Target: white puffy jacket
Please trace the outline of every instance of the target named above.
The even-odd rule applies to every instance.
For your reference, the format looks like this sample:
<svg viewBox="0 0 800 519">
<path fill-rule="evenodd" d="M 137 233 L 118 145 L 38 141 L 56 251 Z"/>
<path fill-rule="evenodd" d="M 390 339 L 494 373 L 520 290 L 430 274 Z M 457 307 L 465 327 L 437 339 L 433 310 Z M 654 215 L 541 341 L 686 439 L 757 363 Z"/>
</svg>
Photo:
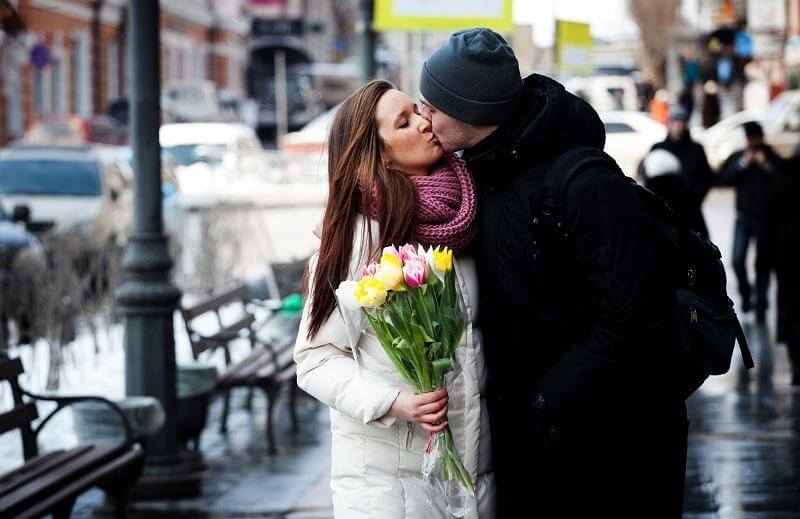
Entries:
<svg viewBox="0 0 800 519">
<path fill-rule="evenodd" d="M 331 485 L 335 519 L 444 518 L 448 516 L 442 499 L 434 499 L 434 510 L 428 506 L 421 476 L 423 454 L 429 433 L 417 425 L 385 416 L 401 387 L 407 387 L 376 339 L 357 333 L 361 366 L 359 375 L 348 338 L 348 331 L 338 311 L 334 312 L 311 341 L 307 337 L 310 304 L 306 303 L 294 352 L 299 387 L 330 407 L 332 439 Z M 448 421 L 464 465 L 476 483 L 477 501 L 472 503 L 468 518 L 494 518 L 494 482 L 491 468 L 489 422 L 484 398 L 485 369 L 479 332 L 471 326 L 477 303 L 477 286 L 473 260 L 467 257 L 457 257 L 454 263 L 467 311 L 467 328 L 456 354 L 461 370 L 448 386 L 449 398 Z M 366 260 L 360 257 L 362 218 L 356 226 L 350 278 L 355 280 Z M 313 279 L 317 255 L 311 258 L 309 279 Z M 364 323 L 359 314 L 351 312 L 349 322 Z M 376 222 L 371 221 L 374 240 L 379 236 Z"/>
</svg>

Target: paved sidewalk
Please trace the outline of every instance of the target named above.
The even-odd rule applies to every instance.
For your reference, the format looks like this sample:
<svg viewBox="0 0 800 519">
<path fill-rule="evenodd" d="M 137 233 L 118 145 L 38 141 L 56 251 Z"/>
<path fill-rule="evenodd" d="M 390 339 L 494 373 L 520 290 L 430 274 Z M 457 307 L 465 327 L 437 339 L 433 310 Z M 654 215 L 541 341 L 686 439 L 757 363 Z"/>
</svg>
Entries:
<svg viewBox="0 0 800 519">
<path fill-rule="evenodd" d="M 743 372 L 737 353 L 734 367 L 729 374 L 711 379 L 688 401 L 690 428 L 685 513 L 686 518 L 800 518 L 800 391 L 790 388 L 785 348 L 773 344 L 774 309 L 770 310 L 767 326 L 755 326 L 751 316 L 745 317 L 745 326 L 757 367 L 753 372 Z M 131 517 L 196 517 L 200 518 L 255 517 L 290 519 L 326 519 L 332 517 L 329 485 L 330 436 L 327 410 L 304 398 L 301 414 L 305 426 L 301 434 L 292 439 L 285 413 L 281 414 L 278 437 L 281 447 L 279 454 L 270 457 L 265 451 L 263 398 L 257 393 L 252 416 L 241 408 L 246 391 L 237 391 L 235 395 L 228 436 L 217 433 L 220 400 L 215 401 L 210 414 L 209 426 L 203 434 L 202 447 L 209 470 L 202 497 L 178 502 L 139 502 L 134 505 L 138 512 Z M 713 192 L 705 207 L 711 233 L 727 259 L 733 225 L 733 199 L 730 191 Z M 87 518 L 102 499 L 100 492 L 92 492 L 79 501 L 74 517 Z M 730 294 L 735 294 L 735 285 L 731 276 Z M 653 514 L 643 510 L 642 518 Z"/>
<path fill-rule="evenodd" d="M 299 414 L 303 425 L 300 433 L 292 436 L 287 409 L 280 410 L 276 432 L 279 452 L 273 456 L 267 453 L 264 431 L 265 402 L 259 392 L 254 393 L 252 414 L 243 408 L 247 392 L 246 388 L 233 392 L 227 435 L 222 435 L 217 431 L 222 407 L 221 399 L 215 399 L 212 405 L 208 424 L 202 435 L 201 450 L 208 467 L 203 484 L 203 495 L 197 498 L 177 501 L 133 501 L 131 518 L 208 518 L 251 517 L 283 519 L 320 519 L 332 517 L 329 483 L 330 440 L 328 410 L 306 397 L 298 400 Z M 102 492 L 95 490 L 84 495 L 76 505 L 73 518 L 90 518 L 103 499 Z"/>
</svg>

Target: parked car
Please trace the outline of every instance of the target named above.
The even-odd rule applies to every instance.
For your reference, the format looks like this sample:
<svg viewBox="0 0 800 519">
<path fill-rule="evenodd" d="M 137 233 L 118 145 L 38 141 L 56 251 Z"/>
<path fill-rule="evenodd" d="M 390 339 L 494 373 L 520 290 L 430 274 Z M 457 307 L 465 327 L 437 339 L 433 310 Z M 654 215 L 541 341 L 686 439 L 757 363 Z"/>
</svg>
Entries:
<svg viewBox="0 0 800 519">
<path fill-rule="evenodd" d="M 11 215 L 4 210 L 0 201 L 0 270 L 6 270 L 10 269 L 18 253 L 23 250 L 30 247 L 38 247 L 40 244 L 38 238 L 32 233 L 27 230 L 25 226 L 13 221 Z"/>
<path fill-rule="evenodd" d="M 54 228 L 60 231 L 75 231 L 93 234 L 102 241 L 125 239 L 130 228 L 132 195 L 125 179 L 131 175 L 124 170 L 129 167 L 119 155 L 102 149 L 76 146 L 68 147 L 19 145 L 0 151 L 0 195 L 3 207 L 7 213 L 27 208 L 30 220 L 28 224 L 30 229 L 39 232 Z"/>
<path fill-rule="evenodd" d="M 217 121 L 221 119 L 221 108 L 218 101 L 216 88 L 213 82 L 205 80 L 176 83 L 165 86 L 162 90 L 161 101 L 161 109 L 167 120 L 176 122 Z"/>
<path fill-rule="evenodd" d="M 599 112 L 612 111 L 637 111 L 639 107 L 638 95 L 635 81 L 631 76 L 615 75 L 597 75 L 582 77 L 573 77 L 565 80 L 564 85 L 566 89 L 585 100 Z"/>
<path fill-rule="evenodd" d="M 0 202 L 0 351 L 8 344 L 10 337 L 8 324 L 10 320 L 16 320 L 19 336 L 17 340 L 23 342 L 30 342 L 30 336 L 28 331 L 30 320 L 30 314 L 20 309 L 18 304 L 21 300 L 27 302 L 32 297 L 30 293 L 11 293 L 12 290 L 25 290 L 31 288 L 16 282 L 19 277 L 15 267 L 21 262 L 43 264 L 44 256 L 41 244 L 37 237 L 22 225 L 12 220 L 12 216 L 4 211 Z"/>
<path fill-rule="evenodd" d="M 243 124 L 235 123 L 177 123 L 163 125 L 160 130 L 160 141 L 164 156 L 176 165 L 176 175 L 180 190 L 188 193 L 202 191 L 214 183 L 219 186 L 230 180 L 246 176 L 259 177 L 265 175 L 269 166 L 266 153 L 253 129 Z"/>
<path fill-rule="evenodd" d="M 287 154 L 295 156 L 313 154 L 317 155 L 323 153 L 327 139 L 331 124 L 339 105 L 336 105 L 313 119 L 300 130 L 286 134 L 279 142 L 279 148 Z"/>
<path fill-rule="evenodd" d="M 704 131 L 697 131 L 696 139 L 703 144 L 711 166 L 717 168 L 733 153 L 745 147 L 746 141 L 743 129 L 744 124 L 752 121 L 759 122 L 763 127 L 767 144 L 771 145 L 780 156 L 787 157 L 792 155 L 800 142 L 800 90 L 793 90 L 783 92 L 773 100 L 765 113 L 749 112 L 745 111 L 734 114 L 720 121 Z"/>
<path fill-rule="evenodd" d="M 127 142 L 127 128 L 114 118 L 107 115 L 100 115 L 89 117 L 82 117 L 71 115 L 52 115 L 35 120 L 27 129 L 22 139 L 23 143 L 46 145 L 74 145 L 95 144 L 122 145 Z"/>
<path fill-rule="evenodd" d="M 600 117 L 605 127 L 606 135 L 605 151 L 616 160 L 625 174 L 635 178 L 638 165 L 654 144 L 666 138 L 667 130 L 665 126 L 642 112 L 620 111 L 613 111 L 609 112 L 600 112 Z"/>
</svg>

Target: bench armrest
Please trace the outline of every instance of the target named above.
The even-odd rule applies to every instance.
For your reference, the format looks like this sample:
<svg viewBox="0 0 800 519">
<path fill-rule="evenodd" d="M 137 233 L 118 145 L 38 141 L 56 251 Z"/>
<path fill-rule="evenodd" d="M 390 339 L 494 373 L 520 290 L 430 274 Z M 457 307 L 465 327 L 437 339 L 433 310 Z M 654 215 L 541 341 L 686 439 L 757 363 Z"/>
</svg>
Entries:
<svg viewBox="0 0 800 519">
<path fill-rule="evenodd" d="M 42 429 L 50 420 L 55 415 L 63 409 L 76 403 L 85 402 L 97 402 L 105 404 L 110 407 L 115 414 L 119 416 L 123 426 L 125 434 L 125 440 L 123 445 L 130 445 L 136 441 L 133 436 L 131 424 L 127 416 L 119 405 L 104 397 L 87 395 L 64 396 L 60 395 L 46 395 L 36 394 L 21 388 L 20 389 L 22 394 L 34 400 L 41 401 L 50 401 L 56 403 L 56 408 L 47 415 L 34 429 L 34 434 L 37 438 Z"/>
</svg>

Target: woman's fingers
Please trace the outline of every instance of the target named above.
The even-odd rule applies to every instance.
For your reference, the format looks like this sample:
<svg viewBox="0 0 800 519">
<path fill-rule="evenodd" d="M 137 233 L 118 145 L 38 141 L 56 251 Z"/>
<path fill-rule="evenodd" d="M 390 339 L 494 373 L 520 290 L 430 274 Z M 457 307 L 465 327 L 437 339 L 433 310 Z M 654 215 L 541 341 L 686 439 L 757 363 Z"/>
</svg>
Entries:
<svg viewBox="0 0 800 519">
<path fill-rule="evenodd" d="M 435 413 L 427 414 L 420 417 L 419 421 L 432 424 L 437 424 L 444 419 L 447 413 L 447 406 Z"/>
<path fill-rule="evenodd" d="M 448 397 L 446 389 L 440 389 L 431 392 L 415 395 L 416 400 L 419 405 L 428 404 L 442 399 Z"/>
<path fill-rule="evenodd" d="M 449 399 L 446 397 L 442 399 L 428 404 L 422 405 L 417 407 L 417 414 L 418 416 L 426 414 L 434 413 L 447 406 Z"/>
<path fill-rule="evenodd" d="M 424 429 L 429 432 L 435 433 L 444 430 L 447 425 L 446 421 L 440 424 L 436 425 L 431 424 L 427 423 L 420 423 L 420 426 Z"/>
</svg>

